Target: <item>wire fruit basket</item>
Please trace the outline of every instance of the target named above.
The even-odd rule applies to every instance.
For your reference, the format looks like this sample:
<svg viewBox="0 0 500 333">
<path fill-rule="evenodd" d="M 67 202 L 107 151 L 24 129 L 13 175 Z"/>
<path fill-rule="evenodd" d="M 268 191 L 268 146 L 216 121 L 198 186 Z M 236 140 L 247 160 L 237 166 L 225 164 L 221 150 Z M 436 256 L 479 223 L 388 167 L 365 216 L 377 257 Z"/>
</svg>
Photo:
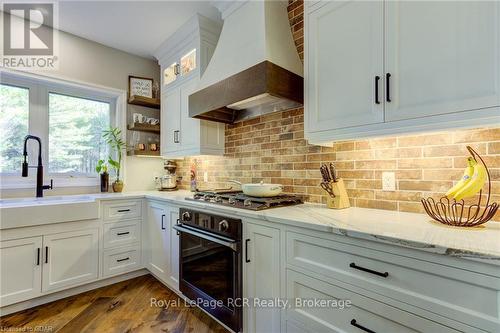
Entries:
<svg viewBox="0 0 500 333">
<path fill-rule="evenodd" d="M 480 225 L 492 219 L 498 209 L 498 203 L 490 202 L 491 181 L 489 171 L 484 161 L 478 153 L 468 145 L 467 149 L 474 160 L 478 163 L 482 163 L 487 173 L 487 193 L 485 201 L 483 205 L 483 193 L 480 189 L 477 202 L 468 206 L 463 199 L 457 201 L 454 199 L 450 199 L 446 196 L 441 197 L 438 202 L 431 197 L 426 199 L 422 197 L 421 201 L 425 210 L 430 217 L 439 222 L 447 225 L 463 227 L 472 227 Z"/>
</svg>

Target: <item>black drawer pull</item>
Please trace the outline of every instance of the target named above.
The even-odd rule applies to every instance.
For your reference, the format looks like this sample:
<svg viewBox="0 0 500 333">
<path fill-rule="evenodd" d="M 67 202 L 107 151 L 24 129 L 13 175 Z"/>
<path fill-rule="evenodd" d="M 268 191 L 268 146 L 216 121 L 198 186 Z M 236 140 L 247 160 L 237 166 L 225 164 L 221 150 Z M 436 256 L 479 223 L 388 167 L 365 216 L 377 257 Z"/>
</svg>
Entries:
<svg viewBox="0 0 500 333">
<path fill-rule="evenodd" d="M 366 268 L 358 266 L 353 262 L 351 263 L 350 263 L 349 267 L 363 271 L 380 276 L 385 278 L 388 277 L 389 273 L 387 272 L 382 273 L 377 271 L 376 271 Z"/>
<path fill-rule="evenodd" d="M 118 236 L 130 234 L 130 232 L 120 232 L 116 234 L 118 235 Z"/>
<path fill-rule="evenodd" d="M 125 261 L 130 259 L 131 258 L 127 257 L 122 259 L 118 259 L 115 261 L 120 262 Z"/>
<path fill-rule="evenodd" d="M 390 85 L 390 81 L 391 75 L 392 74 L 388 73 L 386 75 L 386 100 L 387 102 L 391 102 Z"/>
<path fill-rule="evenodd" d="M 118 212 L 128 212 L 131 210 L 129 209 L 119 209 Z"/>
<path fill-rule="evenodd" d="M 246 263 L 250 263 L 251 261 L 252 260 L 248 259 L 248 244 L 250 240 L 251 239 L 246 239 L 245 242 L 245 261 Z"/>
<path fill-rule="evenodd" d="M 37 262 L 36 264 L 37 266 L 40 265 L 40 255 L 41 249 L 39 248 L 37 248 Z"/>
<path fill-rule="evenodd" d="M 45 263 L 48 263 L 48 250 L 49 250 L 47 245 L 45 248 Z"/>
<path fill-rule="evenodd" d="M 375 76 L 375 104 L 380 104 L 379 95 L 379 84 L 380 76 Z"/>
<path fill-rule="evenodd" d="M 357 324 L 356 320 L 354 319 L 352 319 L 350 323 L 351 325 L 356 327 L 366 332 L 372 333 L 376 333 L 376 332 L 365 327 L 361 325 Z"/>
<path fill-rule="evenodd" d="M 165 214 L 162 214 L 161 219 L 161 228 L 162 230 L 166 230 L 165 225 L 164 227 L 164 222 Z"/>
</svg>

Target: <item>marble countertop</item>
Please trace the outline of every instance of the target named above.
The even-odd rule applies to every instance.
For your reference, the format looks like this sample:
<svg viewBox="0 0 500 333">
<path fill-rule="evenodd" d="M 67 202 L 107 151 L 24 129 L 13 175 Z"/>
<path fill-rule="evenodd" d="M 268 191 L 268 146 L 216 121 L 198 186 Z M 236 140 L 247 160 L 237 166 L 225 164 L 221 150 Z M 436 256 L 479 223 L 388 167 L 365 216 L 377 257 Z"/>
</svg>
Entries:
<svg viewBox="0 0 500 333">
<path fill-rule="evenodd" d="M 434 221 L 425 214 L 410 213 L 354 207 L 343 210 L 334 210 L 318 204 L 304 204 L 295 206 L 256 211 L 247 210 L 199 202 L 184 200 L 193 194 L 188 191 L 181 190 L 173 192 L 148 191 L 84 195 L 99 200 L 144 198 L 172 202 L 178 205 L 195 209 L 206 209 L 215 213 L 226 214 L 236 217 L 245 218 L 253 218 L 268 221 L 272 223 L 280 223 L 325 232 L 395 244 L 401 246 L 420 249 L 424 251 L 454 256 L 497 261 L 500 265 L 500 222 L 490 222 L 474 228 L 464 228 L 447 226 Z"/>
</svg>

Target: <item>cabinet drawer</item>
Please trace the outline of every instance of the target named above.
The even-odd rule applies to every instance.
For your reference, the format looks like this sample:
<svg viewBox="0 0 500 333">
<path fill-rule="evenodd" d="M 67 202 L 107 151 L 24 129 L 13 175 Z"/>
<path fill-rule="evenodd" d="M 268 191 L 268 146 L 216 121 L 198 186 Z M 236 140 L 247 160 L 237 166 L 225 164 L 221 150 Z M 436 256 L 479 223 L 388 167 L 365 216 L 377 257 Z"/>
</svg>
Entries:
<svg viewBox="0 0 500 333">
<path fill-rule="evenodd" d="M 296 301 L 287 311 L 287 318 L 298 322 L 312 332 L 349 332 L 358 333 L 363 331 L 358 325 L 375 332 L 393 333 L 416 332 L 459 332 L 450 328 L 414 315 L 332 284 L 327 283 L 296 272 L 292 270 L 287 270 L 287 299 L 296 300 L 307 300 L 311 302 L 315 300 L 324 300 L 324 304 L 319 306 L 312 304 L 303 303 L 298 305 Z"/>
<path fill-rule="evenodd" d="M 140 245 L 134 245 L 136 246 L 131 246 L 107 250 L 104 251 L 103 270 L 103 276 L 109 276 L 116 275 L 141 268 L 141 254 Z"/>
<path fill-rule="evenodd" d="M 140 200 L 118 200 L 114 201 L 108 202 L 103 203 L 103 220 L 123 220 L 136 218 L 140 218 L 142 213 L 141 211 L 142 201 Z"/>
<path fill-rule="evenodd" d="M 114 247 L 118 246 L 129 245 L 140 241 L 141 237 L 141 220 L 130 220 L 132 221 L 127 221 L 111 223 L 104 223 L 104 247 L 105 249 Z"/>
<path fill-rule="evenodd" d="M 499 299 L 500 295 L 498 278 L 456 268 L 402 256 L 341 242 L 341 238 L 329 239 L 314 237 L 292 232 L 287 232 L 287 262 L 291 267 L 295 266 L 325 276 L 327 280 L 334 279 L 341 280 L 368 290 L 427 310 L 465 323 L 474 322 L 483 322 L 485 328 L 500 327 L 498 318 L 500 307 Z"/>
</svg>

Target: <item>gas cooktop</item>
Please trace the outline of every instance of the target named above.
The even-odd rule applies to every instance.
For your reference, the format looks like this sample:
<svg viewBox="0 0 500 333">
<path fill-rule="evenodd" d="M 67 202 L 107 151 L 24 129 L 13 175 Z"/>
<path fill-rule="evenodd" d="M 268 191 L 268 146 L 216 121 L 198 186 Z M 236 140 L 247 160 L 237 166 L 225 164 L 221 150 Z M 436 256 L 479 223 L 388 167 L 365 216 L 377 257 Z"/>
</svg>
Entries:
<svg viewBox="0 0 500 333">
<path fill-rule="evenodd" d="M 242 191 L 226 190 L 216 190 L 214 191 L 198 191 L 191 197 L 186 198 L 186 200 L 195 201 L 202 201 L 219 205 L 245 209 L 252 210 L 261 210 L 301 204 L 303 203 L 303 198 L 299 196 L 284 194 L 272 197 L 253 197 L 245 195 Z"/>
</svg>

